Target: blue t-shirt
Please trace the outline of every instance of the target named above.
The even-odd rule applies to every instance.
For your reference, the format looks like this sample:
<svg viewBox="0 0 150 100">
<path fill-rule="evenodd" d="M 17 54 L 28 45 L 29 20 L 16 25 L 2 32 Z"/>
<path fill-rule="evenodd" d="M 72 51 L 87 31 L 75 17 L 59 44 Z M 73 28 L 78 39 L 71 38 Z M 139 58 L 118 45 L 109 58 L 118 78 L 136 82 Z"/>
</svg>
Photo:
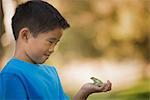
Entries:
<svg viewBox="0 0 150 100">
<path fill-rule="evenodd" d="M 54 67 L 43 64 L 34 64 L 23 61 L 13 57 L 6 65 L 3 69 L 0 74 L 0 100 L 69 100 L 69 97 L 64 93 L 59 77 L 55 68 Z"/>
</svg>

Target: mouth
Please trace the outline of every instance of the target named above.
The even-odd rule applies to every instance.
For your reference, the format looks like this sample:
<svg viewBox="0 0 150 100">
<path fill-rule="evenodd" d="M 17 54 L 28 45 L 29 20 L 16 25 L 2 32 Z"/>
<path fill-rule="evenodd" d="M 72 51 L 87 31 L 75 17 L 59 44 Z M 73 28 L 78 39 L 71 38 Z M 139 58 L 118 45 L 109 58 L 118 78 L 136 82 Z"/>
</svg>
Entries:
<svg viewBox="0 0 150 100">
<path fill-rule="evenodd" d="M 51 53 L 47 53 L 49 54 L 43 54 L 46 56 L 50 56 Z"/>
<path fill-rule="evenodd" d="M 46 55 L 45 53 L 44 57 L 45 55 L 47 59 L 48 59 L 50 55 Z"/>
<path fill-rule="evenodd" d="M 44 55 L 47 56 L 51 56 L 49 55 Z"/>
</svg>

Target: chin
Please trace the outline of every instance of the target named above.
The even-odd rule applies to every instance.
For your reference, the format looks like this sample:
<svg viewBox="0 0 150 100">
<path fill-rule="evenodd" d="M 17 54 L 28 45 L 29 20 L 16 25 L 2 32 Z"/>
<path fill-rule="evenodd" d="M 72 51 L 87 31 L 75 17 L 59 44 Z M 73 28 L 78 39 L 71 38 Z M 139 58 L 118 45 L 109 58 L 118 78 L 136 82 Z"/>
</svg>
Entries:
<svg viewBox="0 0 150 100">
<path fill-rule="evenodd" d="M 41 61 L 36 64 L 41 64 L 45 63 L 45 61 Z"/>
<path fill-rule="evenodd" d="M 41 64 L 45 63 L 48 58 L 49 57 L 44 58 L 46 57 L 41 57 L 41 59 L 37 59 L 36 62 L 37 64 Z"/>
<path fill-rule="evenodd" d="M 39 64 L 41 64 L 45 63 L 47 59 L 45 61 L 45 59 L 39 62 Z"/>
</svg>

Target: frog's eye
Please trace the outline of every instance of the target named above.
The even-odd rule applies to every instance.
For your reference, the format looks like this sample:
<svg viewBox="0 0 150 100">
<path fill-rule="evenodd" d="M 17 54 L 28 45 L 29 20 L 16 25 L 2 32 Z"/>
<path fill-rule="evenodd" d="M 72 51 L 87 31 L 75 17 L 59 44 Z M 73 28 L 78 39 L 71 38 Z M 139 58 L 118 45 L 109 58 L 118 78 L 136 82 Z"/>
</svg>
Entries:
<svg viewBox="0 0 150 100">
<path fill-rule="evenodd" d="M 92 79 L 94 79 L 94 77 L 89 78 Z"/>
</svg>

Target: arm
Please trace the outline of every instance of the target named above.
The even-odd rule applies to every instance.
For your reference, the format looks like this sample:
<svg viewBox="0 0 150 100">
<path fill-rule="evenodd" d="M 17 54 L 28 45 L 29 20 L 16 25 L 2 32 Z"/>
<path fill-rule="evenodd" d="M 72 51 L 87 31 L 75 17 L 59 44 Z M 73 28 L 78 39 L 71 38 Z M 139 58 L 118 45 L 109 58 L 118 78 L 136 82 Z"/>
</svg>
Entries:
<svg viewBox="0 0 150 100">
<path fill-rule="evenodd" d="M 74 97 L 74 100 L 86 100 L 90 94 L 91 93 L 88 93 L 85 91 L 81 89 L 80 89 Z"/>
<path fill-rule="evenodd" d="M 109 81 L 106 82 L 108 83 L 105 83 L 101 86 L 100 87 L 95 85 L 91 83 L 87 83 L 81 87 L 81 88 L 74 97 L 74 100 L 86 100 L 90 94 L 94 93 L 105 92 L 112 90 L 111 89 L 111 82 Z"/>
</svg>

